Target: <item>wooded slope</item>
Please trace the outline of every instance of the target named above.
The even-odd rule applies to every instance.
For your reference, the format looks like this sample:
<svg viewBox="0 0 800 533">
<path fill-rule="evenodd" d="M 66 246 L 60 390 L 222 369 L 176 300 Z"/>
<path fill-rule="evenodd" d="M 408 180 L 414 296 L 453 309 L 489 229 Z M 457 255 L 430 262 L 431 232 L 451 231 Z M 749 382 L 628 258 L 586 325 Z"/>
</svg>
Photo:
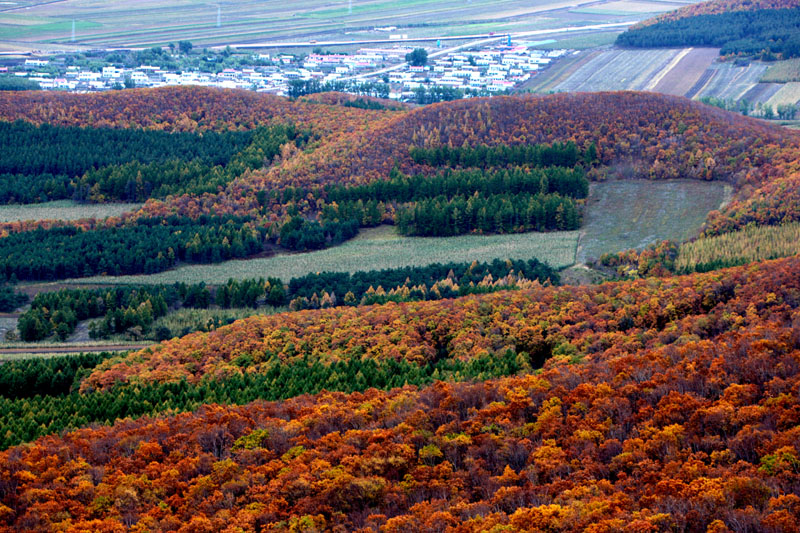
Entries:
<svg viewBox="0 0 800 533">
<path fill-rule="evenodd" d="M 195 413 L 166 418 L 120 422 L 110 427 L 86 428 L 61 437 L 54 436 L 0 453 L 0 531 L 84 530 L 121 531 L 126 527 L 165 531 L 303 530 L 476 531 L 502 526 L 521 531 L 707 531 L 795 531 L 800 509 L 800 460 L 797 449 L 800 436 L 800 259 L 792 258 L 698 276 L 617 284 L 570 294 L 560 287 L 512 297 L 540 298 L 563 309 L 591 308 L 617 290 L 618 298 L 641 310 L 631 340 L 598 347 L 580 365 L 561 360 L 547 365 L 541 374 L 476 383 L 448 384 L 351 394 L 325 393 L 274 403 L 258 402 L 239 408 L 205 406 Z M 710 306 L 704 314 L 667 321 L 659 333 L 635 330 L 666 297 L 637 302 L 637 296 L 662 283 L 686 295 L 678 300 Z M 570 328 L 591 331 L 612 320 L 601 312 L 588 312 L 583 320 L 568 320 Z M 521 313 L 548 325 L 548 314 Z"/>
</svg>

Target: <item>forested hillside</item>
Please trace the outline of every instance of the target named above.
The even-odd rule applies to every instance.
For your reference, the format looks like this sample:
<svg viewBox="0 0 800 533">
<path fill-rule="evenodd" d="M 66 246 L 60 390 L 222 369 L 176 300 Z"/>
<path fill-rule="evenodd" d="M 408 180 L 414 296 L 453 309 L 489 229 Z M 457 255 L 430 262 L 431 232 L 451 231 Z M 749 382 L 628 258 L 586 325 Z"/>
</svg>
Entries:
<svg viewBox="0 0 800 533">
<path fill-rule="evenodd" d="M 56 164 L 43 151 L 7 161 L 7 198 L 28 201 L 70 196 L 82 201 L 151 200 L 137 213 L 103 221 L 5 223 L 0 230 L 6 250 L 0 276 L 19 279 L 53 279 L 65 276 L 159 272 L 182 262 L 212 262 L 274 250 L 312 250 L 335 245 L 354 236 L 360 228 L 391 222 L 404 234 L 438 236 L 574 229 L 580 226 L 588 181 L 616 177 L 722 179 L 735 187 L 735 198 L 722 213 L 710 213 L 707 234 L 725 233 L 753 222 L 771 225 L 798 219 L 798 135 L 754 120 L 677 98 L 653 94 L 621 93 L 573 94 L 464 100 L 409 110 L 371 110 L 345 107 L 333 96 L 293 101 L 264 95 L 197 88 L 173 88 L 92 95 L 15 93 L 0 95 L 0 117 L 13 121 L 21 119 L 52 125 L 36 127 L 19 123 L 7 124 L 21 148 L 27 135 L 32 142 L 47 133 L 50 143 L 63 143 L 66 153 L 84 137 L 107 147 L 103 160 L 85 161 L 67 157 Z M 73 246 L 66 241 L 81 241 L 92 259 L 76 267 L 56 261 L 50 250 L 62 250 L 65 258 Z M 162 218 L 171 220 L 144 253 L 131 254 L 131 242 Z M 203 140 L 196 148 L 216 146 L 213 160 L 202 151 L 181 153 L 180 145 L 189 139 Z M 175 147 L 173 160 L 145 147 L 162 138 Z M 38 226 L 47 230 L 35 236 L 48 246 L 18 250 L 15 242 L 26 242 Z M 223 226 L 227 219 L 247 227 L 250 235 L 233 235 Z M 137 151 L 112 150 L 123 139 L 137 139 Z M 58 227 L 67 225 L 83 228 L 79 234 Z M 192 230 L 167 231 L 185 225 Z"/>
<path fill-rule="evenodd" d="M 410 109 L 326 93 L 293 100 L 247 92 L 175 88 L 90 94 L 0 93 L 0 132 L 10 155 L 0 163 L 3 200 L 35 202 L 55 197 L 94 202 L 148 199 L 141 211 L 103 220 L 13 222 L 0 226 L 0 282 L 161 271 L 177 265 L 335 246 L 367 227 L 393 223 L 402 234 L 437 236 L 579 228 L 591 181 L 619 178 L 719 180 L 731 184 L 733 201 L 709 215 L 702 238 L 686 246 L 668 242 L 601 258 L 602 268 L 624 279 L 591 286 L 559 286 L 560 273 L 535 260 L 447 263 L 351 273 L 316 272 L 284 281 L 274 277 L 206 284 L 67 288 L 36 295 L 18 318 L 24 340 L 65 339 L 85 319 L 92 337 L 157 338 L 161 343 L 130 353 L 0 362 L 0 531 L 698 531 L 796 532 L 800 508 L 800 258 L 762 259 L 790 254 L 800 212 L 800 135 L 685 99 L 647 93 L 564 94 L 473 99 Z M 212 308 L 200 324 L 170 328 L 158 323 L 172 312 Z M 0 298 L 11 311 L 26 300 L 4 284 Z M 219 318 L 232 307 L 265 314 L 237 320 Z"/>
<path fill-rule="evenodd" d="M 787 59 L 800 56 L 800 6 L 789 9 L 766 9 L 724 12 L 719 14 L 697 15 L 674 19 L 663 20 L 626 31 L 617 37 L 616 43 L 621 46 L 645 48 L 662 47 L 720 47 L 720 55 L 753 57 L 764 60 Z"/>
<path fill-rule="evenodd" d="M 800 3 L 796 0 L 709 0 L 683 7 L 679 9 L 666 12 L 653 18 L 646 20 L 639 25 L 642 26 L 670 20 L 677 20 L 694 16 L 703 15 L 710 15 L 742 11 L 789 9 L 800 7 Z"/>
<path fill-rule="evenodd" d="M 7 531 L 71 529 L 121 530 L 130 527 L 164 530 L 298 530 L 477 531 L 499 526 L 529 531 L 624 530 L 707 531 L 740 526 L 752 531 L 794 531 L 798 513 L 798 373 L 800 369 L 800 260 L 792 258 L 706 274 L 605 284 L 597 287 L 552 287 L 429 303 L 373 306 L 356 315 L 343 308 L 253 319 L 204 335 L 194 335 L 127 358 L 130 366 L 107 360 L 83 384 L 84 394 L 122 379 L 138 385 L 114 390 L 117 400 L 108 404 L 112 412 L 146 408 L 153 401 L 175 405 L 186 394 L 198 401 L 237 401 L 266 357 L 273 358 L 269 372 L 277 385 L 302 375 L 313 391 L 323 374 L 336 389 L 365 390 L 375 378 L 385 387 L 388 376 L 379 361 L 405 357 L 392 371 L 400 376 L 424 361 L 442 357 L 457 361 L 507 349 L 531 357 L 525 365 L 510 364 L 503 371 L 527 374 L 468 384 L 452 373 L 451 382 L 351 393 L 322 392 L 277 403 L 254 402 L 244 407 L 205 406 L 192 413 L 118 422 L 110 426 L 90 427 L 0 453 L 0 525 Z M 214 376 L 197 387 L 183 380 L 156 397 L 145 383 L 186 377 L 195 384 L 201 375 Z M 332 362 L 348 351 L 376 364 L 368 370 Z M 50 402 L 51 409 L 82 405 L 77 395 L 66 402 Z M 110 400 L 93 395 L 85 414 Z M 536 361 L 546 361 L 542 373 L 529 374 Z M 340 374 L 324 374 L 325 365 L 333 365 Z M 283 365 L 293 369 L 290 375 L 275 373 Z M 310 364 L 317 369 L 310 376 L 300 371 Z M 310 351 L 304 356 L 278 346 Z M 158 360 L 157 373 L 145 368 Z"/>
</svg>

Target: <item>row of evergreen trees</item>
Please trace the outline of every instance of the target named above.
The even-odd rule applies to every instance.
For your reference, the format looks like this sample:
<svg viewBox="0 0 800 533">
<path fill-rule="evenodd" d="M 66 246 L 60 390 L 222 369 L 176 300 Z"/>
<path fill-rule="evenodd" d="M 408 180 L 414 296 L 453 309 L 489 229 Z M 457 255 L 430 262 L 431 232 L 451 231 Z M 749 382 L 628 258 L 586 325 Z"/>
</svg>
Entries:
<svg viewBox="0 0 800 533">
<path fill-rule="evenodd" d="M 205 284 L 135 285 L 100 288 L 61 289 L 36 295 L 27 311 L 20 316 L 18 326 L 22 340 L 32 342 L 54 337 L 63 340 L 73 333 L 78 321 L 100 318 L 89 325 L 92 338 L 106 338 L 138 328 L 137 334 L 149 335 L 156 319 L 180 308 L 206 309 L 214 304 L 221 309 L 267 306 L 275 308 L 292 304 L 297 308 L 317 308 L 330 306 L 440 299 L 513 288 L 513 285 L 492 283 L 512 275 L 517 279 L 559 284 L 559 277 L 556 271 L 538 260 L 495 260 L 489 263 L 436 263 L 424 266 L 342 273 L 333 272 L 311 273 L 291 280 L 286 285 L 279 278 L 232 280 L 213 288 Z M 170 338 L 170 332 L 161 337 Z"/>
<path fill-rule="evenodd" d="M 61 361 L 66 358 L 54 358 L 51 367 L 25 366 L 15 362 L 3 364 L 4 371 L 9 377 L 9 385 L 15 392 L 0 393 L 0 449 L 31 441 L 41 436 L 95 423 L 112 423 L 118 419 L 170 412 L 191 411 L 207 403 L 245 404 L 258 399 L 277 400 L 328 390 L 352 392 L 373 388 L 387 389 L 408 384 L 422 386 L 437 380 L 482 380 L 530 371 L 542 364 L 525 353 L 517 354 L 509 350 L 502 355 L 488 355 L 467 361 L 445 358 L 431 364 L 419 365 L 407 361 L 364 359 L 358 353 L 346 360 L 324 364 L 307 355 L 288 362 L 272 360 L 258 373 L 248 372 L 220 381 L 205 380 L 195 386 L 183 381 L 176 383 L 144 383 L 133 386 L 118 386 L 106 392 L 91 392 L 84 394 L 74 391 L 76 378 L 84 374 L 92 362 L 80 363 L 74 372 Z M 254 361 L 244 354 L 234 362 L 240 367 L 250 366 Z M 33 383 L 35 396 L 27 395 L 19 389 Z M 99 355 L 96 362 L 106 359 L 107 355 Z"/>
<path fill-rule="evenodd" d="M 407 267 L 347 273 L 333 272 L 311 273 L 291 280 L 288 284 L 287 299 L 320 297 L 325 293 L 338 295 L 340 305 L 357 305 L 370 290 L 380 287 L 386 291 L 402 287 L 425 287 L 426 291 L 422 297 L 415 299 L 436 299 L 436 295 L 430 292 L 431 288 L 442 280 L 449 279 L 460 288 L 457 292 L 450 294 L 438 294 L 442 298 L 461 296 L 471 293 L 470 284 L 479 284 L 488 277 L 497 280 L 513 274 L 532 281 L 559 283 L 559 274 L 553 269 L 536 259 L 524 260 L 504 260 L 496 259 L 491 262 L 453 263 L 436 263 L 424 266 Z M 349 293 L 352 297 L 346 298 Z"/>
<path fill-rule="evenodd" d="M 104 352 L 44 358 L 33 358 L 7 361 L 0 363 L 0 396 L 10 400 L 40 396 L 64 396 L 77 389 L 80 382 L 89 372 L 103 361 L 115 355 L 110 352 Z"/>
<path fill-rule="evenodd" d="M 2 284 L 0 284 L 0 312 L 11 312 L 28 302 L 29 299 L 27 295 L 17 292 L 13 286 Z"/>
<path fill-rule="evenodd" d="M 179 261 L 206 263 L 249 256 L 262 251 L 267 230 L 246 225 L 247 220 L 240 217 L 215 217 L 203 215 L 197 219 L 173 216 L 165 219 L 143 218 L 128 226 L 84 230 L 71 226 L 14 233 L 0 239 L 0 280 L 51 280 L 105 274 L 114 275 L 155 273 L 172 267 Z"/>
<path fill-rule="evenodd" d="M 404 174 L 395 168 L 391 172 L 388 180 L 380 180 L 363 185 L 347 187 L 337 186 L 328 186 L 324 192 L 325 201 L 340 203 L 360 200 L 364 202 L 372 201 L 385 202 L 393 201 L 402 203 L 422 200 L 444 195 L 450 197 L 459 195 L 470 196 L 476 192 L 484 196 L 499 194 L 546 194 L 555 193 L 576 198 L 584 198 L 588 195 L 589 183 L 582 168 L 568 168 L 555 166 L 544 168 L 531 168 L 515 166 L 500 170 L 486 170 L 478 169 L 456 170 L 448 169 L 437 175 L 432 176 L 418 175 L 410 176 Z"/>
<path fill-rule="evenodd" d="M 396 223 L 399 230 L 403 235 L 428 236 L 450 236 L 473 232 L 486 233 L 503 233 L 557 230 L 574 230 L 580 227 L 581 215 L 578 207 L 573 199 L 555 194 L 516 194 L 502 194 L 482 197 L 476 192 L 472 197 L 457 196 L 449 199 L 443 196 L 416 202 L 403 209 L 397 214 Z"/>
<path fill-rule="evenodd" d="M 730 12 L 710 15 L 700 15 L 674 20 L 661 21 L 657 23 L 628 30 L 617 37 L 617 44 L 622 46 L 639 47 L 675 47 L 698 46 L 721 47 L 720 55 L 733 55 L 754 56 L 766 60 L 782 58 L 800 57 L 800 7 L 789 9 L 766 9 Z"/>
<path fill-rule="evenodd" d="M 453 147 L 446 145 L 430 148 L 412 147 L 409 154 L 416 163 L 432 166 L 444 166 L 470 168 L 474 167 L 483 168 L 497 167 L 510 165 L 517 166 L 525 165 L 539 167 L 558 166 L 573 167 L 580 163 L 593 164 L 599 159 L 595 143 L 591 143 L 583 153 L 572 140 L 564 143 L 542 144 L 499 145 L 493 146 L 486 145 Z"/>
</svg>

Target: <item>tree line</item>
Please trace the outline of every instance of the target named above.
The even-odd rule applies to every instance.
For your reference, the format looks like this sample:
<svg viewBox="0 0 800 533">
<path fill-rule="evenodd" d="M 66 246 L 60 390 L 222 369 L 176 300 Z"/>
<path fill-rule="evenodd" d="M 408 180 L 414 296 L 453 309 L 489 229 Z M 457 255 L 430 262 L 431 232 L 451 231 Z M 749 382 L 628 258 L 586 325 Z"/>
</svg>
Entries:
<svg viewBox="0 0 800 533">
<path fill-rule="evenodd" d="M 0 395 L 8 400 L 15 400 L 40 396 L 62 396 L 77 390 L 82 378 L 103 361 L 117 354 L 110 352 L 102 352 L 44 358 L 32 358 L 0 362 Z"/>
<path fill-rule="evenodd" d="M 21 340 L 30 342 L 42 340 L 54 335 L 61 341 L 73 333 L 78 322 L 94 318 L 101 318 L 88 326 L 91 338 L 107 338 L 117 334 L 128 333 L 138 337 L 149 333 L 154 321 L 171 311 L 181 308 L 205 309 L 214 304 L 223 309 L 247 307 L 255 308 L 261 303 L 273 306 L 286 305 L 285 285 L 277 278 L 260 279 L 232 280 L 214 289 L 202 282 L 195 284 L 177 283 L 170 285 L 136 285 L 94 289 L 68 289 L 36 294 L 29 309 L 20 316 L 18 324 Z M 171 337 L 171 332 L 155 332 L 161 340 Z"/>
<path fill-rule="evenodd" d="M 28 302 L 29 299 L 27 295 L 17 292 L 12 285 L 0 284 L 0 312 L 11 312 Z"/>
<path fill-rule="evenodd" d="M 325 188 L 324 193 L 327 202 L 370 201 L 386 202 L 390 201 L 409 202 L 441 196 L 471 195 L 476 192 L 482 195 L 530 193 L 528 194 L 546 194 L 555 193 L 576 198 L 584 198 L 588 195 L 589 183 L 582 168 L 569 168 L 554 166 L 543 168 L 529 168 L 518 166 L 514 166 L 505 169 L 491 170 L 473 168 L 461 170 L 446 169 L 438 175 L 430 176 L 419 174 L 411 176 L 404 174 L 395 168 L 391 171 L 388 180 L 375 181 L 367 184 L 347 187 L 332 185 Z"/>
<path fill-rule="evenodd" d="M 387 99 L 389 97 L 390 87 L 387 83 L 365 82 L 330 81 L 324 82 L 315 79 L 305 80 L 298 79 L 289 81 L 288 95 L 291 99 L 312 94 L 327 92 L 345 92 L 364 96 L 368 96 Z M 365 107 L 371 109 L 376 109 L 371 107 Z"/>
<path fill-rule="evenodd" d="M 446 357 L 433 363 L 419 364 L 407 361 L 390 359 L 379 361 L 355 354 L 350 358 L 325 364 L 308 356 L 289 361 L 271 360 L 262 372 L 247 372 L 220 380 L 204 380 L 197 384 L 189 384 L 185 380 L 169 383 L 145 383 L 134 386 L 119 385 L 107 391 L 77 392 L 76 381 L 111 354 L 56 357 L 43 364 L 31 364 L 24 360 L 4 363 L 0 384 L 7 385 L 0 394 L 0 450 L 47 435 L 96 423 L 110 424 L 119 419 L 195 410 L 202 405 L 212 403 L 243 405 L 258 399 L 279 400 L 319 392 L 323 389 L 346 392 L 364 391 L 368 388 L 390 389 L 408 384 L 420 386 L 429 384 L 436 380 L 465 381 L 513 375 L 523 370 L 533 371 L 532 359 L 527 355 L 508 350 L 501 355 L 484 355 L 467 361 Z M 249 354 L 243 354 L 236 363 L 243 367 L 250 366 Z"/>
<path fill-rule="evenodd" d="M 409 152 L 412 159 L 417 163 L 431 166 L 472 167 L 484 168 L 511 165 L 519 166 L 526 165 L 538 167 L 558 166 L 573 167 L 581 162 L 592 164 L 598 160 L 597 148 L 592 142 L 582 154 L 573 140 L 562 143 L 557 142 L 550 144 L 526 144 L 514 145 L 502 144 L 494 146 L 483 145 L 454 147 L 443 145 L 431 148 L 411 147 Z"/>
<path fill-rule="evenodd" d="M 288 287 L 289 306 L 292 310 L 325 308 L 340 305 L 352 306 L 442 299 L 512 289 L 534 280 L 543 283 L 559 284 L 559 274 L 547 265 L 535 259 L 527 260 L 496 260 L 489 263 L 437 263 L 420 267 L 409 267 L 361 272 L 352 274 L 331 272 L 313 273 L 290 281 Z"/>
<path fill-rule="evenodd" d="M 145 274 L 159 272 L 175 266 L 178 261 L 208 263 L 249 256 L 262 251 L 267 230 L 254 227 L 241 217 L 215 217 L 204 215 L 195 220 L 187 217 L 147 218 L 138 219 L 131 225 L 116 227 L 101 227 L 91 230 L 68 226 L 12 233 L 0 240 L 0 280 L 16 279 L 23 280 L 50 280 L 106 274 L 110 275 Z"/>
<path fill-rule="evenodd" d="M 720 47 L 720 55 L 731 55 L 754 56 L 763 60 L 785 59 L 800 56 L 800 9 L 796 8 L 788 9 L 763 9 L 747 11 L 735 11 L 717 14 L 700 15 L 674 20 L 668 20 L 628 30 L 617 37 L 617 44 L 621 46 L 638 47 L 674 47 L 697 46 Z"/>
<path fill-rule="evenodd" d="M 221 309 L 268 306 L 274 308 L 290 305 L 292 309 L 311 309 L 344 305 L 352 306 L 377 303 L 442 299 L 515 288 L 518 283 L 536 280 L 542 283 L 559 283 L 558 273 L 547 265 L 535 259 L 502 261 L 497 259 L 490 263 L 452 263 L 346 273 L 322 272 L 293 278 L 286 284 L 276 277 L 239 280 L 231 279 L 215 288 L 204 283 L 188 284 L 182 282 L 171 285 L 131 285 L 91 289 L 78 288 L 39 293 L 32 299 L 30 308 L 19 316 L 18 327 L 21 340 L 28 342 L 40 341 L 52 337 L 63 340 L 72 334 L 80 321 L 99 318 L 88 325 L 91 338 L 102 339 L 122 334 L 134 337 L 150 336 L 160 340 L 171 338 L 174 332 L 165 330 L 153 331 L 153 324 L 160 317 L 181 308 L 207 309 L 214 304 Z"/>
<path fill-rule="evenodd" d="M 503 194 L 483 196 L 476 193 L 470 197 L 460 196 L 449 198 L 443 196 L 419 201 L 404 208 L 397 213 L 396 222 L 399 232 L 405 235 L 424 236 L 450 236 L 473 232 L 486 233 L 507 233 L 532 231 L 573 230 L 580 227 L 581 219 L 580 210 L 573 199 L 555 194 L 516 194 Z"/>
</svg>

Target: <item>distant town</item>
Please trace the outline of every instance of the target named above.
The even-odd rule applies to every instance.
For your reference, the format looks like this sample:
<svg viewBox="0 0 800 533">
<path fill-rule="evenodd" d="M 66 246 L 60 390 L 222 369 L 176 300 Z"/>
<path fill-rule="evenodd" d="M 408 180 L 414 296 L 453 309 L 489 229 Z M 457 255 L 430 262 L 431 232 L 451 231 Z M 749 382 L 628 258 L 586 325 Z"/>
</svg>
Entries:
<svg viewBox="0 0 800 533">
<path fill-rule="evenodd" d="M 139 87 L 159 87 L 173 85 L 194 85 L 244 89 L 287 96 L 297 96 L 323 90 L 335 90 L 382 97 L 398 101 L 426 103 L 432 100 L 510 92 L 545 68 L 555 59 L 571 52 L 567 50 L 538 50 L 528 43 L 514 43 L 509 39 L 470 49 L 434 49 L 429 57 L 428 50 L 399 44 L 385 47 L 362 48 L 353 53 L 329 53 L 318 48 L 310 54 L 295 55 L 284 53 L 268 54 L 260 53 L 236 54 L 235 65 L 222 60 L 232 55 L 230 49 L 222 52 L 194 51 L 203 56 L 191 63 L 170 60 L 189 53 L 192 44 L 181 42 L 180 50 L 155 48 L 138 54 L 132 65 L 130 55 L 125 62 L 120 54 L 108 54 L 99 61 L 75 61 L 67 54 L 45 58 L 33 58 L 0 67 L 0 76 L 24 87 L 75 92 L 90 92 Z"/>
</svg>

